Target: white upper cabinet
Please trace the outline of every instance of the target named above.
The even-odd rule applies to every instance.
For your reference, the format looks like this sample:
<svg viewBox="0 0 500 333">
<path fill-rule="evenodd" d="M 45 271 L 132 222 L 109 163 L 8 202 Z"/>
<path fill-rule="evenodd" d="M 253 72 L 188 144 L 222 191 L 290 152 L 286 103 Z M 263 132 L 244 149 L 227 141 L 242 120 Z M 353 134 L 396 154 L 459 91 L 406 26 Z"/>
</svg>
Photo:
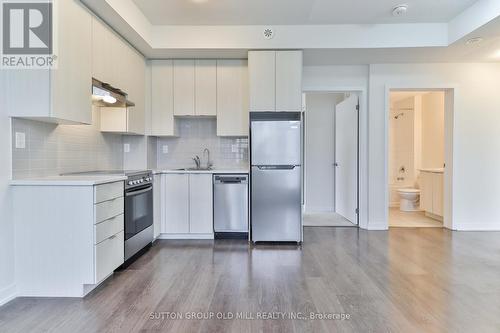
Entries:
<svg viewBox="0 0 500 333">
<path fill-rule="evenodd" d="M 248 51 L 248 62 L 250 93 L 250 111 L 274 111 L 276 104 L 275 96 L 276 94 L 276 51 Z"/>
<path fill-rule="evenodd" d="M 302 51 L 276 51 L 276 111 L 302 111 L 302 106 Z"/>
<path fill-rule="evenodd" d="M 248 136 L 249 119 L 248 104 L 248 68 L 246 60 L 217 60 L 217 136 Z"/>
<path fill-rule="evenodd" d="M 6 97 L 5 106 L 8 110 L 9 115 L 16 117 L 34 118 L 39 120 L 60 123 L 67 123 L 90 124 L 92 120 L 90 87 L 92 83 L 91 61 L 92 57 L 91 37 L 92 33 L 91 15 L 85 7 L 77 0 L 59 1 L 58 10 L 54 14 L 58 19 L 58 26 L 55 31 L 58 45 L 55 50 L 57 58 L 57 68 L 49 70 L 40 69 L 34 70 L 4 70 L 2 90 Z"/>
<path fill-rule="evenodd" d="M 250 95 L 250 111 L 302 111 L 302 51 L 249 51 L 248 56 Z"/>
<path fill-rule="evenodd" d="M 195 116 L 195 60 L 174 60 L 173 77 L 174 108 L 174 115 L 179 116 Z"/>
<path fill-rule="evenodd" d="M 156 136 L 176 136 L 173 107 L 173 60 L 155 60 L 151 62 L 151 135 Z"/>
<path fill-rule="evenodd" d="M 126 117 L 127 125 L 121 132 L 124 134 L 145 134 L 145 75 L 146 67 L 144 57 L 125 41 L 111 30 L 111 29 L 97 18 L 94 17 L 92 21 L 92 77 L 102 82 L 107 83 L 123 91 L 128 94 L 127 98 L 135 104 L 134 108 L 128 109 L 126 113 L 121 114 Z M 106 108 L 102 108 L 101 111 L 106 113 Z M 119 114 L 115 112 L 114 115 Z"/>
<path fill-rule="evenodd" d="M 215 116 L 217 111 L 217 77 L 216 60 L 195 60 L 195 114 L 199 116 Z"/>
<path fill-rule="evenodd" d="M 114 60 L 112 56 L 112 43 L 115 38 L 112 31 L 102 22 L 97 18 L 92 18 L 92 77 L 106 83 L 113 84 L 113 62 Z"/>
</svg>

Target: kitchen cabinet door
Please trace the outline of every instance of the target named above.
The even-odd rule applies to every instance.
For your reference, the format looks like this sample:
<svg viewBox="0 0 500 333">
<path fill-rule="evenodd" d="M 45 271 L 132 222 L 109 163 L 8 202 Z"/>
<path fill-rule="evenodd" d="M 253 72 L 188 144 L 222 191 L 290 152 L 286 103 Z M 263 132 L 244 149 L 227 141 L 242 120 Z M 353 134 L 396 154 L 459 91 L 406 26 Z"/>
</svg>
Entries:
<svg viewBox="0 0 500 333">
<path fill-rule="evenodd" d="M 443 174 L 441 173 L 432 173 L 433 197 L 432 205 L 433 209 L 432 208 L 432 213 L 439 216 L 443 216 L 443 198 L 444 194 L 443 187 L 444 189 L 443 178 Z"/>
<path fill-rule="evenodd" d="M 151 135 L 156 136 L 176 136 L 173 107 L 173 64 L 172 60 L 155 60 L 151 62 Z"/>
<path fill-rule="evenodd" d="M 195 64 L 194 60 L 173 60 L 173 74 L 174 102 L 174 116 L 195 116 Z"/>
<path fill-rule="evenodd" d="M 217 60 L 217 136 L 248 136 L 249 124 L 248 97 L 248 69 L 246 60 Z"/>
<path fill-rule="evenodd" d="M 163 178 L 161 174 L 153 175 L 153 219 L 154 217 L 153 223 L 153 227 L 154 233 L 153 233 L 155 240 L 159 236 L 161 232 L 162 212 L 162 190 Z"/>
<path fill-rule="evenodd" d="M 90 14 L 87 10 L 81 3 L 74 1 L 64 1 L 59 3 L 59 12 L 58 19 L 59 29 L 57 29 L 58 37 L 58 50 L 57 69 L 51 70 L 52 117 L 58 119 L 67 119 L 79 123 L 92 124 L 91 97 L 90 91 L 92 83 L 92 18 Z"/>
<path fill-rule="evenodd" d="M 302 51 L 276 51 L 276 111 L 301 111 L 302 107 Z"/>
<path fill-rule="evenodd" d="M 189 174 L 165 174 L 165 184 L 164 182 L 165 190 L 165 196 L 164 200 L 165 210 L 165 217 L 163 223 L 163 233 L 179 233 L 183 234 L 188 233 L 190 229 L 189 224 L 189 215 L 190 211 L 189 206 Z"/>
<path fill-rule="evenodd" d="M 146 117 L 145 108 L 145 71 L 146 71 L 144 58 L 129 46 L 128 51 L 131 63 L 129 67 L 130 73 L 128 77 L 128 91 L 126 91 L 129 95 L 128 97 L 135 105 L 132 111 L 128 115 L 128 129 L 130 133 L 139 134 L 145 134 L 145 115 Z"/>
<path fill-rule="evenodd" d="M 190 219 L 189 232 L 192 233 L 202 233 L 204 234 L 213 233 L 213 201 L 212 178 L 212 174 L 190 174 L 189 185 Z"/>
<path fill-rule="evenodd" d="M 93 16 L 92 21 L 92 77 L 102 82 L 111 83 L 112 71 L 112 57 L 110 56 L 111 52 L 111 40 L 113 37 L 111 30 L 99 19 Z"/>
<path fill-rule="evenodd" d="M 196 60 L 195 65 L 195 114 L 198 116 L 216 116 L 217 100 L 217 83 L 216 60 Z"/>
<path fill-rule="evenodd" d="M 276 102 L 275 98 L 276 94 L 276 51 L 248 51 L 248 61 L 250 101 L 250 111 L 275 111 L 276 106 Z"/>
<path fill-rule="evenodd" d="M 421 189 L 420 198 L 420 208 L 425 211 L 432 213 L 433 209 L 433 180 L 432 173 L 426 172 L 421 172 L 420 176 L 421 180 L 421 184 L 420 189 Z"/>
</svg>

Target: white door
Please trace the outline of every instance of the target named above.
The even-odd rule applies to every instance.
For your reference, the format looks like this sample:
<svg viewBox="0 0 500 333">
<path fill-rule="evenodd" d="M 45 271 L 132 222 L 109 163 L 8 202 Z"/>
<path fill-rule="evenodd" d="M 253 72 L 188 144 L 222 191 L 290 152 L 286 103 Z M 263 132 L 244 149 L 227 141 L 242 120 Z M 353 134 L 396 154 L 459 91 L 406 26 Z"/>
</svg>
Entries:
<svg viewBox="0 0 500 333">
<path fill-rule="evenodd" d="M 358 113 L 357 109 L 358 101 L 358 95 L 352 94 L 347 99 L 336 105 L 335 134 L 335 202 L 336 212 L 353 223 L 357 224 L 357 216 L 356 212 L 357 204 L 357 176 L 358 168 L 357 164 L 358 128 Z"/>
</svg>

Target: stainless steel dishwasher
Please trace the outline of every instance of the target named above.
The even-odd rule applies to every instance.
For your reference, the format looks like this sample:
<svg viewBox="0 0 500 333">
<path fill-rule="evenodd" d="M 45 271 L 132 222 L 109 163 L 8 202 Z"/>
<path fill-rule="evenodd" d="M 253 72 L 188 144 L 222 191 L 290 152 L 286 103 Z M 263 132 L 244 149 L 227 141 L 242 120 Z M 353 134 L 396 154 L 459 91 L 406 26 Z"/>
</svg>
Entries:
<svg viewBox="0 0 500 333">
<path fill-rule="evenodd" d="M 249 228 L 248 217 L 248 175 L 244 174 L 230 174 L 224 175 L 214 175 L 214 230 L 216 238 L 247 238 Z"/>
</svg>

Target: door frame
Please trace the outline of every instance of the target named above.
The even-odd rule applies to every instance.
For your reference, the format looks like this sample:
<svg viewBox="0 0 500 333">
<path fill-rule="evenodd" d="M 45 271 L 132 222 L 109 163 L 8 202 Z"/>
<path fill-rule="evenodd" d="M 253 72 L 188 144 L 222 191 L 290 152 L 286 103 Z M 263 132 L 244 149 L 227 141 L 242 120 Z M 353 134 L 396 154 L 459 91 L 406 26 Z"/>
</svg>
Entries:
<svg viewBox="0 0 500 333">
<path fill-rule="evenodd" d="M 301 92 L 304 94 L 311 93 L 356 93 L 358 96 L 359 105 L 358 116 L 358 187 L 357 191 L 358 195 L 358 202 L 357 227 L 364 229 L 368 229 L 368 100 L 367 87 L 363 86 L 319 86 L 317 87 L 309 87 Z M 307 119 L 307 111 L 304 103 L 303 110 Z M 304 163 L 306 169 L 307 167 L 306 163 Z"/>
<path fill-rule="evenodd" d="M 385 115 L 384 147 L 385 151 L 384 164 L 384 174 L 385 220 L 385 228 L 389 229 L 389 133 L 390 111 L 390 93 L 394 91 L 437 91 L 444 92 L 445 96 L 445 119 L 444 123 L 445 143 L 445 162 L 444 177 L 443 220 L 443 227 L 448 229 L 455 230 L 453 220 L 453 189 L 454 135 L 454 108 L 458 93 L 458 87 L 454 84 L 419 84 L 417 85 L 385 85 L 385 106 L 384 111 Z"/>
</svg>

